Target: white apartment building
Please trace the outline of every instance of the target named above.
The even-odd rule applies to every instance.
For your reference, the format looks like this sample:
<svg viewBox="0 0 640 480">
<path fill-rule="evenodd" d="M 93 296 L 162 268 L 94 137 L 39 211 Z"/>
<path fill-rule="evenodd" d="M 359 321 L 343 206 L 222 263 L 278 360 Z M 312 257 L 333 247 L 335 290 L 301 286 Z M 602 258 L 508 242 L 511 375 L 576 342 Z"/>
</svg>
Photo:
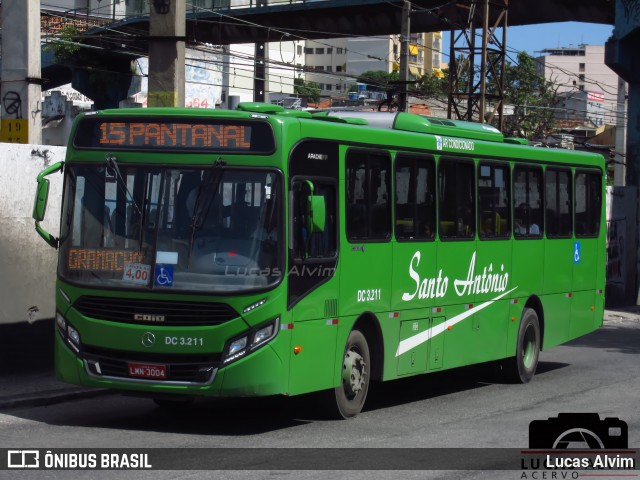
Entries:
<svg viewBox="0 0 640 480">
<path fill-rule="evenodd" d="M 604 45 L 580 45 L 576 47 L 567 47 L 542 50 L 543 55 L 536 58 L 540 73 L 544 75 L 546 79 L 558 86 L 558 91 L 565 98 L 565 106 L 570 102 L 574 117 L 579 109 L 574 106 L 580 104 L 584 105 L 583 118 L 594 118 L 593 110 L 602 111 L 602 115 L 595 118 L 602 118 L 603 124 L 616 125 L 617 105 L 618 75 L 604 64 Z M 572 93 L 576 94 L 576 102 L 571 101 Z M 579 92 L 587 92 L 586 96 Z"/>
<path fill-rule="evenodd" d="M 399 34 L 389 36 L 363 37 L 306 41 L 303 52 L 306 69 L 306 81 L 320 83 L 322 95 L 333 96 L 346 93 L 355 82 L 358 76 L 367 71 L 384 71 L 389 73 L 399 70 L 401 44 Z M 409 78 L 414 79 L 436 69 L 441 67 L 442 36 L 440 32 L 418 33 L 411 34 L 409 45 Z"/>
</svg>

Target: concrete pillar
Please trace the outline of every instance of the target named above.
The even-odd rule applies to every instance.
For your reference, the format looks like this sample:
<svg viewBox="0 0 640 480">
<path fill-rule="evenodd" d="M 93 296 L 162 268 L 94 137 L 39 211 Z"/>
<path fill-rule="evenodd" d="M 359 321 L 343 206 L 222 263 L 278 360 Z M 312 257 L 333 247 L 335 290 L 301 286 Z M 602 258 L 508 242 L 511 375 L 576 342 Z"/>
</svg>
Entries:
<svg viewBox="0 0 640 480">
<path fill-rule="evenodd" d="M 640 49 L 640 15 L 636 14 L 635 8 L 630 8 L 628 3 L 621 0 L 616 0 L 616 9 L 615 26 L 612 38 L 605 44 L 605 63 L 628 83 L 626 161 L 626 186 L 640 187 L 640 63 L 636 61 L 637 53 Z M 637 292 L 640 275 L 640 264 L 636 264 L 636 290 Z M 640 254 L 640 241 L 636 233 L 635 247 Z M 640 301 L 640 291 L 637 299 Z M 638 218 L 634 221 L 638 224 Z"/>
<path fill-rule="evenodd" d="M 149 69 L 148 90 L 148 107 L 185 107 L 185 45 L 186 23 L 186 0 L 150 0 L 150 7 Z"/>
<path fill-rule="evenodd" d="M 41 45 L 40 0 L 3 0 L 2 5 L 2 64 L 0 97 L 2 117 L 2 126 L 1 135 L 3 142 L 40 144 L 42 123 L 41 116 Z"/>
</svg>

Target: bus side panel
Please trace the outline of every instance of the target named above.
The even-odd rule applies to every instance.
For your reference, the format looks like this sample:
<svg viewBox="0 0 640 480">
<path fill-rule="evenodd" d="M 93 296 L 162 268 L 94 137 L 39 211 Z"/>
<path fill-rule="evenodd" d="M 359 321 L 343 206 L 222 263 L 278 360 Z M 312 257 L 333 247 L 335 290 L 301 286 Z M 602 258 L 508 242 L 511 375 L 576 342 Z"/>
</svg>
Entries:
<svg viewBox="0 0 640 480">
<path fill-rule="evenodd" d="M 507 342 L 509 326 L 510 297 L 517 294 L 517 290 L 497 301 L 493 301 L 499 295 L 514 288 L 512 272 L 512 240 L 478 240 L 477 245 L 477 255 L 476 272 L 486 275 L 484 290 L 490 291 L 475 293 L 475 306 L 481 305 L 486 302 L 493 302 L 475 314 L 473 320 L 473 329 L 476 333 L 477 353 L 476 357 L 478 362 L 482 362 L 506 357 Z M 499 286 L 506 280 L 504 290 Z"/>
<path fill-rule="evenodd" d="M 570 324 L 569 317 L 571 310 L 571 298 L 564 292 L 559 294 L 550 294 L 542 297 L 542 305 L 545 313 L 544 336 L 542 343 L 542 348 L 547 349 L 565 342 L 569 337 L 569 332 Z"/>
<path fill-rule="evenodd" d="M 389 341 L 385 342 L 385 357 L 388 361 L 384 369 L 392 379 L 397 375 L 407 375 L 426 371 L 429 352 L 429 330 L 431 323 L 430 318 L 438 284 L 437 279 L 436 244 L 432 242 L 395 242 L 393 246 L 393 271 L 391 314 L 389 320 L 382 323 L 393 325 L 396 330 L 390 338 L 398 339 L 394 342 Z M 399 351 L 400 342 L 406 342 L 416 346 L 407 351 Z"/>
<path fill-rule="evenodd" d="M 543 239 L 537 240 L 514 240 L 512 252 L 512 278 L 510 282 L 510 288 L 515 288 L 511 296 L 525 302 L 532 295 L 541 296 L 544 292 L 543 284 L 546 279 L 546 270 L 543 278 L 543 271 L 540 264 L 540 258 L 545 258 L 547 248 Z M 568 281 L 570 281 L 570 270 Z"/>
<path fill-rule="evenodd" d="M 336 341 L 338 334 L 338 324 L 326 319 L 320 319 L 296 322 L 292 334 L 292 347 L 290 353 L 290 385 L 289 390 L 291 395 L 295 395 L 334 387 L 334 374 L 337 355 L 337 351 L 341 352 L 343 348 L 337 348 Z M 299 353 L 295 353 L 294 347 L 300 347 Z"/>
<path fill-rule="evenodd" d="M 545 349 L 562 343 L 570 339 L 571 297 L 570 298 L 573 273 L 573 251 L 574 241 L 570 239 L 547 239 L 546 244 L 546 249 L 544 253 L 544 296 L 542 300 L 545 314 L 545 331 L 542 345 Z"/>
<path fill-rule="evenodd" d="M 597 278 L 595 274 L 598 260 L 599 260 L 598 249 L 599 242 L 597 238 L 583 238 L 575 241 L 574 250 L 574 254 L 572 300 L 572 311 L 570 325 L 570 338 L 574 338 L 590 332 L 594 329 L 594 317 L 596 294 L 596 282 Z"/>
</svg>

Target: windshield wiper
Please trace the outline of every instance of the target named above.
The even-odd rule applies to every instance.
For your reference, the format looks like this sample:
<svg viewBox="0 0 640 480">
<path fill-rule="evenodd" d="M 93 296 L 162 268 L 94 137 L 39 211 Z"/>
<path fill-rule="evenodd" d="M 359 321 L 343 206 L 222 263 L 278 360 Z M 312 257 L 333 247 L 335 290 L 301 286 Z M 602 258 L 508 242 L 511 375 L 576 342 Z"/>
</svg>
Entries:
<svg viewBox="0 0 640 480">
<path fill-rule="evenodd" d="M 114 175 L 116 178 L 117 184 L 122 192 L 129 198 L 138 215 L 141 215 L 141 211 L 137 204 L 126 183 L 120 172 L 116 157 L 113 155 L 108 154 L 105 159 L 106 164 L 108 168 L 112 170 Z"/>
<path fill-rule="evenodd" d="M 226 162 L 220 156 L 213 164 L 210 170 L 206 172 L 202 181 L 199 187 L 193 210 L 191 225 L 191 232 L 189 241 L 188 258 L 187 266 L 190 264 L 192 248 L 196 230 L 201 229 L 207 216 L 210 207 L 219 187 L 223 174 Z"/>
</svg>

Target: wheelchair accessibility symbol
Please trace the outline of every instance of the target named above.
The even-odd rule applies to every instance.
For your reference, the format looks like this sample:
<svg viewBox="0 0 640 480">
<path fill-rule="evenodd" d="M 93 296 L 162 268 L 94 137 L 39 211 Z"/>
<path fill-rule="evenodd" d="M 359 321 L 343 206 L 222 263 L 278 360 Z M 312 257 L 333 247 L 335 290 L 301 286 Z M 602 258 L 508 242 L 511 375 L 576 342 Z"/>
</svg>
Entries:
<svg viewBox="0 0 640 480">
<path fill-rule="evenodd" d="M 155 270 L 155 285 L 160 286 L 169 287 L 173 286 L 173 267 L 168 265 L 156 265 Z"/>
<path fill-rule="evenodd" d="M 579 264 L 580 262 L 580 242 L 574 242 L 574 251 L 573 255 L 574 259 L 574 264 Z"/>
</svg>

